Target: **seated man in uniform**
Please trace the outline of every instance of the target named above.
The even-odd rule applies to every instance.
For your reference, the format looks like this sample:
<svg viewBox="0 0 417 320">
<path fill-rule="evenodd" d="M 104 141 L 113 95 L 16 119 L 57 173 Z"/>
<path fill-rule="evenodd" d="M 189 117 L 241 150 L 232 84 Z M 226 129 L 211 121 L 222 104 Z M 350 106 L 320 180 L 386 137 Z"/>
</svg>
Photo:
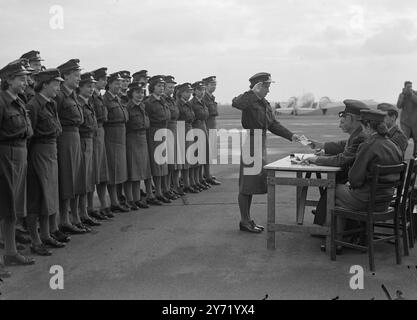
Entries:
<svg viewBox="0 0 417 320">
<path fill-rule="evenodd" d="M 405 153 L 408 147 L 408 139 L 406 136 L 397 124 L 397 120 L 399 116 L 399 112 L 398 108 L 391 104 L 387 103 L 383 103 L 378 105 L 378 110 L 388 113 L 385 117 L 385 123 L 388 129 L 388 138 L 395 143 L 402 153 L 404 159 Z"/>
<path fill-rule="evenodd" d="M 344 132 L 349 134 L 349 139 L 337 142 L 321 143 L 309 140 L 312 142 L 310 146 L 315 149 L 322 149 L 317 155 L 304 160 L 307 162 L 323 166 L 338 167 L 342 167 L 343 171 L 337 174 L 337 184 L 345 184 L 347 181 L 349 169 L 354 162 L 360 144 L 364 142 L 366 138 L 362 131 L 362 128 L 360 120 L 360 110 L 369 110 L 369 107 L 361 101 L 353 100 L 345 100 L 344 103 L 346 107 L 344 111 L 339 114 L 340 120 L 340 127 Z M 327 210 L 326 203 L 327 195 L 325 192 L 321 197 L 317 209 L 312 211 L 315 216 L 314 223 L 318 225 L 324 225 L 326 221 L 326 214 Z"/>
</svg>

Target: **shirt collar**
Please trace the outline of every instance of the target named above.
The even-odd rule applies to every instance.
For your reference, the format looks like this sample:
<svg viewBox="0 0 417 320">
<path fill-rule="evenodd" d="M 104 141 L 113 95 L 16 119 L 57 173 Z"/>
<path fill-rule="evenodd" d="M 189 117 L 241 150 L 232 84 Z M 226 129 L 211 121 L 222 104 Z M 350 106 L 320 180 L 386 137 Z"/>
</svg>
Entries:
<svg viewBox="0 0 417 320">
<path fill-rule="evenodd" d="M 11 99 L 11 101 L 13 101 L 17 100 L 18 96 L 19 95 L 14 95 L 13 93 L 8 90 L 6 90 L 7 94 Z"/>
<path fill-rule="evenodd" d="M 61 89 L 61 90 L 65 95 L 69 96 L 75 91 L 70 89 L 64 84 L 62 84 Z"/>
<path fill-rule="evenodd" d="M 116 99 L 117 97 L 117 95 L 115 95 L 109 91 L 106 92 L 110 95 L 110 96 L 112 100 Z"/>
<path fill-rule="evenodd" d="M 161 99 L 161 97 L 158 97 L 154 94 L 152 94 L 152 96 L 155 100 L 160 101 Z"/>
</svg>

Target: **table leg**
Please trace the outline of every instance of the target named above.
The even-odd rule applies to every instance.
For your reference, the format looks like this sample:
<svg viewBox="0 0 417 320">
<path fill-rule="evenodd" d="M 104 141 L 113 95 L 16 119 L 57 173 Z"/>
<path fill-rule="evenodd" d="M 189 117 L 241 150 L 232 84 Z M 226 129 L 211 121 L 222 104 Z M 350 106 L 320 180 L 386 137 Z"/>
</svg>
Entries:
<svg viewBox="0 0 417 320">
<path fill-rule="evenodd" d="M 336 180 L 336 173 L 330 172 L 328 175 L 327 179 L 332 182 L 333 186 L 327 188 L 327 204 L 326 223 L 325 225 L 327 229 L 328 227 L 328 234 L 326 238 L 326 251 L 327 255 L 330 255 L 331 250 L 330 249 L 330 244 L 331 236 L 330 238 L 331 218 L 331 212 L 335 207 L 335 202 Z"/>
<path fill-rule="evenodd" d="M 276 191 L 275 181 L 273 182 L 269 181 L 269 178 L 275 178 L 275 171 L 271 170 L 267 170 L 268 182 L 268 190 L 267 201 L 268 205 L 267 212 L 267 248 L 270 250 L 276 250 L 276 237 L 275 239 L 276 234 L 274 230 L 271 230 L 271 226 L 275 225 L 276 218 L 275 213 L 275 200 L 276 194 L 275 189 Z"/>
<path fill-rule="evenodd" d="M 304 225 L 305 208 L 307 197 L 308 191 L 308 187 L 297 187 L 297 224 L 299 225 Z M 307 171 L 305 179 L 310 179 L 311 177 L 311 173 Z M 297 178 L 303 178 L 302 173 L 297 173 Z"/>
</svg>

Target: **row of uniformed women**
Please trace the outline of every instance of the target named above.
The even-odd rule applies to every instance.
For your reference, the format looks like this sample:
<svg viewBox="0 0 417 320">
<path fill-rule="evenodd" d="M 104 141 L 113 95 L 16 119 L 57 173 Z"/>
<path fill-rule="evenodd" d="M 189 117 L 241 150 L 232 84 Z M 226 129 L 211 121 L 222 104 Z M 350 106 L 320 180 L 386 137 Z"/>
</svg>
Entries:
<svg viewBox="0 0 417 320">
<path fill-rule="evenodd" d="M 195 98 L 189 102 L 193 89 L 189 83 L 176 87 L 175 100 L 172 95 L 176 83 L 172 77 L 155 77 L 150 79 L 149 88 L 151 95 L 143 104 L 146 84 L 135 82 L 129 85 L 127 107 L 122 106 L 119 96 L 121 76 L 117 73 L 107 77 L 106 68 L 80 75 L 79 59 L 73 59 L 55 69 L 48 69 L 36 74 L 35 95 L 26 106 L 30 111 L 30 119 L 24 103 L 18 96 L 25 93 L 26 77 L 30 73 L 20 61 L 10 64 L 1 70 L 2 88 L 0 103 L 0 146 L 2 150 L 0 158 L 0 174 L 7 178 L 0 181 L 0 206 L 5 209 L 1 216 L 6 253 L 3 261 L 8 265 L 31 265 L 35 261 L 16 252 L 15 231 L 16 217 L 26 217 L 26 193 L 29 198 L 27 209 L 27 224 L 32 240 L 31 252 L 44 256 L 52 254 L 46 247 L 61 248 L 70 240 L 69 235 L 91 232 L 90 227 L 101 225 L 97 220 L 106 220 L 115 216 L 111 212 L 121 212 L 167 203 L 187 192 L 195 193 L 208 188 L 210 184 L 204 180 L 201 165 L 192 166 L 187 162 L 183 164 L 159 165 L 154 157 L 155 150 L 160 143 L 154 140 L 155 131 L 169 128 L 175 134 L 177 121 L 185 120 L 187 133 L 194 127 L 207 132 L 205 125 L 208 115 L 207 109 L 202 101 L 204 87 L 201 82 L 194 85 Z M 128 208 L 119 205 L 117 195 L 117 187 L 123 185 L 128 201 Z M 93 195 L 96 188 L 100 202 L 100 211 L 94 211 Z M 141 200 L 140 182 L 146 182 L 147 200 Z M 106 186 L 110 194 L 111 208 L 106 204 Z M 181 188 L 179 183 L 180 169 L 185 189 Z M 156 199 L 152 191 L 152 177 L 156 191 Z M 101 89 L 107 89 L 103 97 L 100 93 Z M 175 147 L 167 153 L 175 152 Z M 58 210 L 60 214 L 58 228 Z M 175 154 L 175 159 L 181 155 Z"/>
</svg>

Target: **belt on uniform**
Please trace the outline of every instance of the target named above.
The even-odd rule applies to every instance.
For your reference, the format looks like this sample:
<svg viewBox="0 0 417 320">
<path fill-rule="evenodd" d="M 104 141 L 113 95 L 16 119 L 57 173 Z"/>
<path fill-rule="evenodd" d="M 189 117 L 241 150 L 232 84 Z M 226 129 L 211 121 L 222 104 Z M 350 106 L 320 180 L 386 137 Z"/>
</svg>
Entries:
<svg viewBox="0 0 417 320">
<path fill-rule="evenodd" d="M 144 127 L 143 129 L 127 129 L 126 132 L 128 134 L 146 134 L 146 130 L 147 131 Z"/>
<path fill-rule="evenodd" d="M 105 122 L 104 127 L 125 127 L 125 122 L 120 122 L 116 123 L 106 123 Z"/>
<path fill-rule="evenodd" d="M 79 127 L 71 126 L 63 126 L 62 128 L 64 132 L 79 132 Z"/>
<path fill-rule="evenodd" d="M 151 128 L 155 128 L 166 129 L 167 127 L 167 123 L 169 122 L 159 122 L 157 123 L 151 123 L 150 126 Z"/>
<path fill-rule="evenodd" d="M 249 132 L 250 136 L 254 136 L 255 134 L 255 130 L 262 130 L 262 136 L 266 136 L 267 134 L 267 130 L 265 129 L 246 129 L 249 130 L 250 134 Z"/>
<path fill-rule="evenodd" d="M 37 144 L 55 144 L 57 141 L 56 137 L 35 137 L 30 140 L 30 144 L 32 145 Z"/>
<path fill-rule="evenodd" d="M 0 146 L 20 147 L 26 147 L 26 144 L 27 140 L 25 139 L 13 139 L 15 140 L 10 140 L 0 141 Z"/>
</svg>

